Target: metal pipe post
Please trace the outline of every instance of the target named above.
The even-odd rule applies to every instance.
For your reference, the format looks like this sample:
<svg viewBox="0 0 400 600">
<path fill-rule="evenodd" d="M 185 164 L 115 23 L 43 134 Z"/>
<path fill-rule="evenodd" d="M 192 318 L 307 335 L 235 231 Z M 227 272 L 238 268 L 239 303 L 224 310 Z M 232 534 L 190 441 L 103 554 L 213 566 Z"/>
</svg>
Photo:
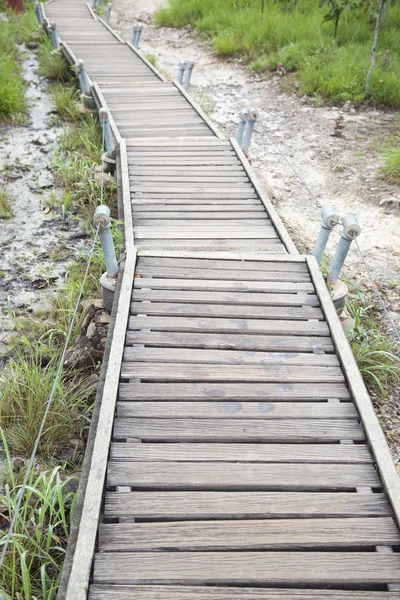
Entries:
<svg viewBox="0 0 400 600">
<path fill-rule="evenodd" d="M 135 46 L 138 48 L 139 48 L 139 44 L 142 32 L 143 27 L 139 23 L 137 30 L 136 38 L 136 42 Z"/>
<path fill-rule="evenodd" d="M 80 87 L 83 94 L 90 95 L 91 93 L 91 88 L 88 76 L 86 70 L 84 62 L 82 59 L 77 61 L 76 70 L 78 77 Z"/>
<path fill-rule="evenodd" d="M 258 110 L 252 107 L 248 109 L 249 117 L 245 129 L 243 139 L 242 148 L 243 152 L 248 152 L 249 148 L 254 127 L 259 115 Z"/>
<path fill-rule="evenodd" d="M 102 107 L 99 111 L 99 116 L 102 126 L 104 133 L 104 137 L 105 147 L 107 152 L 111 153 L 115 151 L 115 145 L 113 136 L 109 120 L 108 110 Z"/>
<path fill-rule="evenodd" d="M 109 3 L 106 8 L 105 11 L 105 19 L 104 19 L 106 24 L 109 24 L 111 14 L 111 10 L 112 6 L 111 3 Z"/>
<path fill-rule="evenodd" d="M 243 136 L 247 121 L 249 117 L 249 110 L 247 108 L 240 110 L 240 115 L 239 122 L 236 133 L 236 140 L 240 146 L 242 144 Z"/>
<path fill-rule="evenodd" d="M 190 86 L 190 82 L 192 73 L 194 66 L 194 62 L 193 60 L 189 60 L 186 64 L 187 64 L 187 68 L 185 80 L 183 86 L 185 90 L 188 90 Z"/>
<path fill-rule="evenodd" d="M 340 273 L 353 240 L 360 235 L 361 229 L 355 216 L 347 216 L 342 219 L 343 227 L 340 240 L 338 245 L 330 267 L 328 277 L 328 283 L 333 286 L 337 283 Z"/>
<path fill-rule="evenodd" d="M 59 38 L 58 33 L 56 27 L 56 23 L 53 21 L 51 21 L 50 24 L 50 35 L 52 43 L 52 44 L 55 49 L 59 47 L 60 43 L 59 42 Z"/>
<path fill-rule="evenodd" d="M 340 222 L 340 218 L 333 208 L 328 207 L 324 207 L 321 212 L 322 217 L 321 226 L 313 253 L 312 253 L 316 259 L 319 265 L 320 265 L 322 258 L 324 252 L 331 232 L 334 227 Z"/>
<path fill-rule="evenodd" d="M 179 66 L 178 78 L 177 79 L 179 84 L 182 84 L 183 82 L 183 78 L 187 63 L 185 62 L 187 61 L 180 61 Z"/>
<path fill-rule="evenodd" d="M 132 37 L 131 41 L 132 45 L 136 47 L 136 40 L 137 34 L 138 24 L 134 24 L 132 28 Z"/>
<path fill-rule="evenodd" d="M 37 20 L 40 25 L 44 24 L 43 23 L 43 19 L 41 7 L 40 3 L 37 1 L 35 1 L 34 8 Z"/>
<path fill-rule="evenodd" d="M 108 277 L 112 278 L 116 278 L 118 274 L 118 267 L 112 235 L 110 217 L 110 209 L 105 205 L 101 205 L 96 208 L 94 215 L 94 222 L 96 227 L 100 225 L 100 230 L 101 243 Z"/>
</svg>

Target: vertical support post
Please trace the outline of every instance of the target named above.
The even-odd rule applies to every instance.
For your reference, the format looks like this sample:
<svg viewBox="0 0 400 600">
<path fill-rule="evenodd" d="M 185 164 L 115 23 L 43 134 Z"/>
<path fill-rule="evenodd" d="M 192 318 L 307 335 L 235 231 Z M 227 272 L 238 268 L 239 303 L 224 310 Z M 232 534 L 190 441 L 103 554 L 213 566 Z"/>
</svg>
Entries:
<svg viewBox="0 0 400 600">
<path fill-rule="evenodd" d="M 352 242 L 361 233 L 361 229 L 355 216 L 347 216 L 342 219 L 343 227 L 340 240 L 331 264 L 328 276 L 328 281 L 329 285 L 333 286 L 337 283 L 339 276 Z"/>
<path fill-rule="evenodd" d="M 186 61 L 180 61 L 179 66 L 178 79 L 177 77 L 178 83 L 182 85 L 183 81 L 183 78 L 186 67 Z"/>
<path fill-rule="evenodd" d="M 142 32 L 143 26 L 139 24 L 137 29 L 136 42 L 135 46 L 138 48 L 139 48 L 139 45 Z"/>
<path fill-rule="evenodd" d="M 315 257 L 319 265 L 320 265 L 322 258 L 324 252 L 331 232 L 334 227 L 340 222 L 340 218 L 333 208 L 329 207 L 324 207 L 321 212 L 322 218 L 320 231 L 318 235 L 315 247 L 312 253 Z"/>
<path fill-rule="evenodd" d="M 108 25 L 109 23 L 111 14 L 111 10 L 112 6 L 111 3 L 109 3 L 106 8 L 105 11 L 105 21 Z"/>
<path fill-rule="evenodd" d="M 59 47 L 59 40 L 58 33 L 56 28 L 56 24 L 53 20 L 52 22 L 51 20 L 49 30 L 50 28 L 50 35 L 52 43 L 52 44 L 55 49 Z"/>
<path fill-rule="evenodd" d="M 88 76 L 86 70 L 84 62 L 82 59 L 78 60 L 76 65 L 76 69 L 78 76 L 79 83 L 82 93 L 88 96 L 91 94 L 91 88 Z"/>
<path fill-rule="evenodd" d="M 185 90 L 188 90 L 190 86 L 190 82 L 192 73 L 194 66 L 194 61 L 192 60 L 190 60 L 186 62 L 187 68 L 185 80 L 183 86 Z"/>
<path fill-rule="evenodd" d="M 37 20 L 40 26 L 41 25 L 43 24 L 43 17 L 41 8 L 40 3 L 36 0 L 35 1 L 34 8 Z"/>
<path fill-rule="evenodd" d="M 249 110 L 247 108 L 240 110 L 239 122 L 236 133 L 236 140 L 241 147 L 242 144 L 243 136 L 247 121 L 249 117 Z"/>
<path fill-rule="evenodd" d="M 136 47 L 136 40 L 137 34 L 138 24 L 134 24 L 132 28 L 132 39 L 131 41 L 132 45 Z"/>
<path fill-rule="evenodd" d="M 94 216 L 94 222 L 97 228 L 100 224 L 100 229 L 101 243 L 108 277 L 112 278 L 116 278 L 118 274 L 118 263 L 116 257 L 114 245 L 112 237 L 110 217 L 110 209 L 105 205 L 101 205 L 96 208 Z"/>
<path fill-rule="evenodd" d="M 243 140 L 242 147 L 243 152 L 247 153 L 248 152 L 254 127 L 259 115 L 257 109 L 252 107 L 248 109 L 249 118 L 248 119 L 247 124 L 245 128 Z"/>
<path fill-rule="evenodd" d="M 104 133 L 104 137 L 105 147 L 107 152 L 111 153 L 115 151 L 115 145 L 113 136 L 110 125 L 108 111 L 103 106 L 99 111 L 99 116 L 102 126 Z"/>
</svg>

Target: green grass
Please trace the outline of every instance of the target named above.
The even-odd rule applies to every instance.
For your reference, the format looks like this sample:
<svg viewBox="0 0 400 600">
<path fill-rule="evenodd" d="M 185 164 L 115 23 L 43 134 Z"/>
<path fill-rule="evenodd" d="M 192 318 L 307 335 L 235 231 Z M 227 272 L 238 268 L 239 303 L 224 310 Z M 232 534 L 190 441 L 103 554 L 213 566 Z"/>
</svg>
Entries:
<svg viewBox="0 0 400 600">
<path fill-rule="evenodd" d="M 55 108 L 59 116 L 66 120 L 74 122 L 78 121 L 82 114 L 82 112 L 79 107 L 81 106 L 79 92 L 73 87 L 69 87 L 62 84 L 55 84 L 52 89 L 52 92 Z"/>
<path fill-rule="evenodd" d="M 341 18 L 337 38 L 333 38 L 333 26 L 331 22 L 323 22 L 327 10 L 314 0 L 298 0 L 295 8 L 279 0 L 265 0 L 265 12 L 261 14 L 259 0 L 170 0 L 170 7 L 157 10 L 156 20 L 159 25 L 181 27 L 191 24 L 196 28 L 200 36 L 210 38 L 216 53 L 223 56 L 243 55 L 254 71 L 272 71 L 281 62 L 288 71 L 296 71 L 301 85 L 301 93 L 318 96 L 332 102 L 344 102 L 348 100 L 358 104 L 366 100 L 364 90 L 374 29 L 374 20 L 369 11 L 360 9 L 345 12 Z M 381 32 L 378 45 L 377 66 L 371 80 L 370 99 L 376 103 L 396 107 L 400 106 L 400 39 L 398 35 L 400 24 L 400 3 L 389 7 L 387 25 Z"/>
<path fill-rule="evenodd" d="M 71 77 L 71 70 L 68 64 L 60 53 L 56 52 L 53 52 L 53 48 L 50 41 L 47 37 L 44 42 L 41 44 L 38 57 L 40 66 L 39 73 L 42 76 L 52 81 L 61 82 L 67 82 Z"/>
<path fill-rule="evenodd" d="M 0 188 L 0 219 L 7 219 L 13 217 L 12 204 L 13 199 L 10 193 L 4 188 Z"/>
<path fill-rule="evenodd" d="M 395 342 L 381 331 L 380 324 L 380 315 L 369 295 L 353 286 L 346 305 L 348 311 L 355 321 L 354 331 L 351 338 L 351 347 L 359 368 L 367 387 L 370 391 L 380 395 L 386 396 L 388 392 L 400 383 L 400 358 L 397 351 Z"/>
<path fill-rule="evenodd" d="M 23 501 L 17 517 L 14 532 L 0 575 L 0 590 L 5 600 L 24 599 L 55 600 L 61 573 L 61 567 L 66 549 L 68 536 L 75 505 L 75 493 L 70 487 L 71 478 L 61 478 L 59 467 L 38 474 L 33 471 L 28 482 Z M 4 543 L 8 524 L 14 513 L 18 499 L 18 493 L 20 489 L 19 478 L 14 472 L 12 459 L 4 435 L 2 435 L 8 461 L 9 481 L 1 498 L 3 528 L 0 532 L 0 551 Z"/>
</svg>

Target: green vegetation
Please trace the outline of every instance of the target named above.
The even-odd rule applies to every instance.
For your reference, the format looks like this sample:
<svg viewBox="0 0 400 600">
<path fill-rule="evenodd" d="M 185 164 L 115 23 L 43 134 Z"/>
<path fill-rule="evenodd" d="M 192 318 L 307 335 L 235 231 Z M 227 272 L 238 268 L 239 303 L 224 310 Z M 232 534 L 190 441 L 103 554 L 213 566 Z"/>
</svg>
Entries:
<svg viewBox="0 0 400 600">
<path fill-rule="evenodd" d="M 34 16 L 33 7 L 29 7 L 27 11 L 22 15 L 16 15 L 6 9 L 4 2 L 0 2 L 0 12 L 5 16 L 1 22 L 0 33 L 0 54 L 1 58 L 0 81 L 0 121 L 6 121 L 12 119 L 19 121 L 23 119 L 26 114 L 25 86 L 21 68 L 22 54 L 18 46 L 19 43 L 29 41 L 34 20 Z"/>
<path fill-rule="evenodd" d="M 65 553 L 70 523 L 72 519 L 75 505 L 75 495 L 70 477 L 61 477 L 58 467 L 50 471 L 45 471 L 39 474 L 32 473 L 26 491 L 24 500 L 17 519 L 9 553 L 3 566 L 0 581 L 0 590 L 5 600 L 24 599 L 51 600 L 55 599 L 61 574 L 61 567 Z M 7 454 L 10 476 L 10 481 L 6 486 L 2 501 L 5 511 L 9 514 L 13 514 L 18 500 L 19 480 L 20 476 L 15 474 L 15 468 L 4 436 L 2 433 L 3 443 Z"/>
<path fill-rule="evenodd" d="M 75 499 L 75 492 L 70 490 L 68 475 L 80 466 L 91 415 L 94 395 L 92 374 L 101 368 L 99 363 L 80 371 L 65 368 L 59 380 L 40 443 L 35 465 L 17 519 L 15 531 L 0 576 L 0 592 L 6 600 L 30 599 L 51 600 L 56 597 Z M 89 251 L 83 243 L 68 268 L 63 286 L 48 298 L 47 306 L 33 315 L 23 316 L 11 313 L 17 332 L 11 344 L 11 359 L 0 377 L 0 425 L 4 431 L 3 442 L 9 453 L 9 474 L 5 494 L 0 497 L 0 551 L 17 501 L 18 487 L 24 471 L 22 466 L 20 475 L 15 473 L 15 460 L 22 462 L 31 453 L 54 379 L 67 332 L 82 284 Z M 95 167 L 99 165 L 102 148 L 101 128 L 95 117 L 76 103 L 79 97 L 72 79 L 70 88 L 54 83 L 52 89 L 55 108 L 59 116 L 68 122 L 59 137 L 59 152 L 52 167 L 64 189 L 63 198 L 52 195 L 50 202 L 53 210 L 61 209 L 61 218 L 75 219 L 88 233 L 89 244 L 95 235 L 92 224 L 94 207 L 99 203 L 102 176 Z M 72 344 L 80 334 L 93 298 L 99 296 L 99 278 L 104 269 L 101 247 L 97 244 L 92 261 L 72 335 Z M 70 79 L 70 69 L 58 54 L 52 54 L 47 41 L 39 46 L 41 72 L 57 82 Z M 116 213 L 116 189 L 113 179 L 105 179 L 103 201 Z M 118 221 L 113 222 L 117 252 L 123 240 Z"/>
<path fill-rule="evenodd" d="M 157 68 L 157 57 L 154 55 L 150 53 L 145 53 L 145 56 L 148 61 L 156 68 Z"/>
<path fill-rule="evenodd" d="M 12 198 L 9 192 L 5 188 L 0 188 L 0 219 L 7 219 L 13 217 L 12 204 Z"/>
<path fill-rule="evenodd" d="M 397 133 L 387 141 L 383 153 L 384 164 L 381 168 L 382 176 L 391 183 L 396 184 L 400 183 L 400 124 L 397 129 Z"/>
<path fill-rule="evenodd" d="M 400 383 L 400 359 L 396 350 L 396 345 L 394 341 L 382 333 L 380 326 L 380 313 L 371 296 L 372 292 L 365 292 L 359 287 L 352 285 L 350 295 L 346 304 L 347 309 L 350 315 L 355 321 L 354 330 L 351 336 L 351 346 L 360 371 L 369 390 L 384 396 L 395 386 Z"/>
<path fill-rule="evenodd" d="M 62 82 L 68 81 L 71 77 L 71 71 L 68 64 L 59 52 L 54 52 L 50 41 L 47 37 L 40 46 L 39 55 L 39 62 L 40 66 L 39 73 L 41 76 L 45 77 L 51 81 Z"/>
<path fill-rule="evenodd" d="M 333 4 L 342 8 L 343 0 L 330 0 L 322 4 L 314 0 L 298 0 L 294 2 L 282 0 L 181 0 L 170 0 L 170 6 L 157 12 L 156 20 L 159 25 L 181 27 L 189 24 L 193 25 L 201 36 L 211 38 L 217 54 L 228 56 L 236 54 L 244 55 L 253 70 L 275 70 L 281 62 L 287 71 L 296 71 L 300 81 L 301 93 L 315 96 L 334 102 L 344 102 L 349 100 L 356 104 L 367 100 L 365 89 L 376 20 L 379 4 L 378 0 L 344 1 L 349 6 L 340 12 L 336 35 L 336 13 L 331 11 Z M 386 25 L 381 28 L 376 57 L 376 66 L 371 78 L 368 98 L 377 103 L 395 107 L 400 106 L 400 39 L 398 35 L 400 24 L 400 3 L 393 3 L 388 7 Z"/>
</svg>

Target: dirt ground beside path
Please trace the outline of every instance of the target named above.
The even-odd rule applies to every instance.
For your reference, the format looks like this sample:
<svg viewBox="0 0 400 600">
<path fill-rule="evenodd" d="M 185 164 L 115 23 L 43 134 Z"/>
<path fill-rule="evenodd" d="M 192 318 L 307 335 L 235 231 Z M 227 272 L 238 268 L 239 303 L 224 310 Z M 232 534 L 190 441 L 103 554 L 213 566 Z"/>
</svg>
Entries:
<svg viewBox="0 0 400 600">
<path fill-rule="evenodd" d="M 179 60 L 192 59 L 196 62 L 192 78 L 191 93 L 227 137 L 235 135 L 240 108 L 254 106 L 260 111 L 260 119 L 256 126 L 250 150 L 250 160 L 259 178 L 269 192 L 280 216 L 301 253 L 312 251 L 319 228 L 320 210 L 317 203 L 304 187 L 271 140 L 275 141 L 322 205 L 335 207 L 340 215 L 357 214 L 362 230 L 360 243 L 375 279 L 382 286 L 390 314 L 400 329 L 400 187 L 386 183 L 379 176 L 382 148 L 386 140 L 395 133 L 399 123 L 397 113 L 370 108 L 356 109 L 348 105 L 317 107 L 306 97 L 281 91 L 288 79 L 282 77 L 251 73 L 239 59 L 224 60 L 215 56 L 209 43 L 199 40 L 191 29 L 156 28 L 153 24 L 154 11 L 162 3 L 151 0 L 114 0 L 110 24 L 126 38 L 130 40 L 132 25 L 137 22 L 143 23 L 141 50 L 157 59 L 157 67 L 171 79 L 177 78 Z M 373 397 L 396 462 L 400 462 L 399 404 L 400 390 L 395 390 L 386 402 Z M 368 284 L 368 278 L 354 243 L 343 273 L 344 278 Z M 338 227 L 331 237 L 327 252 L 328 259 L 332 256 L 340 235 Z M 343 137 L 332 136 L 338 118 L 344 121 Z"/>
</svg>

